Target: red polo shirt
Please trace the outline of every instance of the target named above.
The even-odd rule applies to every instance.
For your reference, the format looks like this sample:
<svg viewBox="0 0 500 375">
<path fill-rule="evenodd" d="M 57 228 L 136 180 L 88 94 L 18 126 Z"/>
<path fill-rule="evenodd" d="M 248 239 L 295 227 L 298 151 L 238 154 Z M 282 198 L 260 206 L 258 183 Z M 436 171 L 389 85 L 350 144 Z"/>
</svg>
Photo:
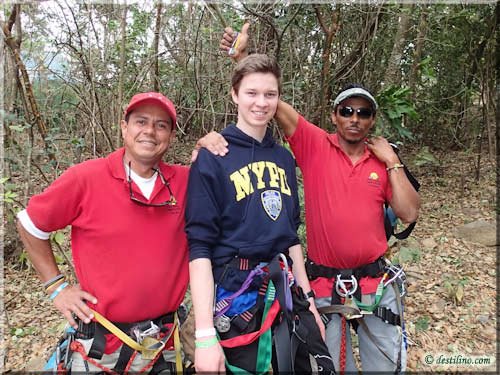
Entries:
<svg viewBox="0 0 500 375">
<path fill-rule="evenodd" d="M 339 146 L 337 134 L 330 134 L 299 117 L 298 125 L 295 132 L 288 140 L 303 175 L 305 196 L 305 207 L 308 257 L 316 263 L 336 268 L 355 268 L 372 262 L 385 253 L 387 246 L 383 217 L 383 204 L 391 198 L 391 191 L 385 164 L 381 162 L 366 148 L 360 160 L 354 165 Z M 319 297 L 331 295 L 331 281 L 327 290 L 313 281 L 312 285 Z M 369 287 L 363 279 L 364 292 L 370 293 L 375 291 L 378 281 L 368 282 Z"/>
<path fill-rule="evenodd" d="M 44 191 L 30 199 L 27 209 L 28 214 L 37 228 L 49 233 L 71 225 L 72 254 L 77 277 L 82 289 L 95 296 L 99 303 L 90 306 L 110 320 L 118 322 L 133 322 L 154 318 L 177 309 L 184 297 L 188 282 L 188 256 L 186 235 L 184 231 L 184 215 L 187 184 L 189 168 L 182 166 L 160 164 L 161 171 L 171 188 L 178 205 L 157 207 L 143 206 L 131 200 L 123 163 L 124 149 L 119 149 L 105 158 L 92 160 L 71 167 Z M 168 200 L 171 195 L 158 177 L 149 202 L 159 203 Z M 146 200 L 136 185 L 132 183 L 134 196 Z M 112 351 L 108 346 L 106 352 Z"/>
</svg>

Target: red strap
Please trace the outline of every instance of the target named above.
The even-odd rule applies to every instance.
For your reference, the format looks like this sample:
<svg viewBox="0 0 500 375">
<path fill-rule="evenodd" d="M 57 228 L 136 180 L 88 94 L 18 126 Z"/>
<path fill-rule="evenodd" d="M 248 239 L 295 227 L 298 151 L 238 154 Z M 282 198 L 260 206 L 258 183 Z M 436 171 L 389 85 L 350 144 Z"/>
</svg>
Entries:
<svg viewBox="0 0 500 375">
<path fill-rule="evenodd" d="M 78 352 L 82 356 L 83 360 L 87 361 L 104 371 L 106 373 L 110 374 L 119 375 L 117 372 L 102 365 L 94 359 L 87 355 L 83 346 L 79 341 L 72 341 L 70 344 L 70 350 L 74 352 Z M 160 351 L 153 360 L 152 360 L 138 372 L 143 373 L 147 371 L 155 364 L 158 359 L 161 354 L 162 356 L 162 351 Z M 134 352 L 130 359 L 124 372 L 125 375 L 129 371 L 133 361 L 137 354 L 137 351 Z"/>
<path fill-rule="evenodd" d="M 340 374 L 343 375 L 345 374 L 346 360 L 346 325 L 346 319 L 343 315 L 341 318 L 341 333 L 340 354 L 339 362 L 340 368 Z"/>
<path fill-rule="evenodd" d="M 246 334 L 234 337 L 229 339 L 223 340 L 219 342 L 220 345 L 227 348 L 231 348 L 248 345 L 253 342 L 271 327 L 277 315 L 280 310 L 280 306 L 278 300 L 275 300 L 269 310 L 265 320 L 258 331 L 256 331 Z"/>
</svg>

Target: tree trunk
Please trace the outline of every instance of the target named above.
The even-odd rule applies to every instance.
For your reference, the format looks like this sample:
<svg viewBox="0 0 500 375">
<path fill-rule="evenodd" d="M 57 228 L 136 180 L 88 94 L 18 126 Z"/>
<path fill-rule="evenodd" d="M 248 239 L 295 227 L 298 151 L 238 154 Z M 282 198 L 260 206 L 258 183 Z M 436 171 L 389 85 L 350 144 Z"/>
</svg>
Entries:
<svg viewBox="0 0 500 375">
<path fill-rule="evenodd" d="M 157 7 L 156 23 L 155 28 L 154 34 L 153 49 L 153 69 L 154 69 L 151 80 L 154 88 L 154 91 L 158 92 L 160 91 L 159 70 L 159 58 L 158 54 L 159 50 L 159 38 L 161 27 L 161 21 L 162 3 L 163 2 L 159 1 Z"/>
<path fill-rule="evenodd" d="M 3 31 L 5 43 L 9 47 L 15 62 L 17 68 L 21 74 L 19 82 L 21 86 L 21 94 L 22 98 L 26 104 L 27 117 L 29 118 L 31 123 L 35 124 L 41 136 L 45 149 L 48 149 L 48 145 L 46 139 L 48 132 L 45 122 L 40 113 L 37 102 L 35 98 L 32 85 L 27 72 L 26 67 L 21 58 L 20 47 L 21 35 L 17 35 L 16 39 L 12 34 L 12 28 L 16 22 L 17 33 L 19 34 L 21 30 L 20 19 L 20 15 L 21 5 L 18 4 L 13 6 L 11 14 L 6 24 L 0 20 L 0 25 Z M 51 160 L 55 159 L 54 153 L 50 152 L 47 154 Z"/>
<path fill-rule="evenodd" d="M 418 78 L 418 74 L 421 62 L 423 48 L 425 43 L 425 37 L 427 32 L 428 26 L 427 17 L 428 19 L 428 7 L 424 6 L 422 8 L 418 29 L 418 34 L 416 40 L 416 45 L 413 57 L 413 62 L 411 68 L 409 79 L 409 86 L 412 93 L 412 98 L 414 102 L 416 95 L 416 85 Z"/>
<path fill-rule="evenodd" d="M 394 39 L 393 47 L 387 66 L 383 80 L 386 86 L 393 85 L 399 85 L 401 80 L 401 69 L 400 65 L 403 54 L 407 34 L 411 25 L 411 19 L 410 15 L 414 5 L 412 4 L 407 6 L 403 5 L 402 6 L 398 16 L 399 20 L 399 26 Z"/>
<path fill-rule="evenodd" d="M 121 144 L 121 128 L 119 125 L 122 118 L 123 112 L 123 101 L 124 79 L 126 56 L 126 40 L 127 42 L 126 33 L 126 20 L 128 7 L 126 4 L 123 9 L 120 28 L 121 30 L 120 57 L 119 81 L 118 86 L 117 110 L 115 118 L 115 124 L 117 124 L 116 141 L 116 147 L 119 147 Z"/>
<path fill-rule="evenodd" d="M 480 64 L 485 52 L 488 43 L 490 39 L 494 37 L 497 27 L 496 19 L 492 18 L 487 23 L 489 26 L 489 32 L 484 37 L 478 45 L 476 49 L 471 52 L 469 56 L 470 56 L 469 61 L 472 61 L 471 67 L 465 74 L 465 78 L 464 87 L 466 90 L 466 92 L 470 92 L 473 83 L 479 68 Z M 466 115 L 466 111 L 469 97 L 465 94 L 463 101 L 461 101 L 459 110 L 458 112 L 460 115 L 457 128 L 460 129 L 466 129 L 466 122 L 464 125 L 464 120 Z"/>
<path fill-rule="evenodd" d="M 315 5 L 314 8 L 316 15 L 322 29 L 325 34 L 324 47 L 323 46 L 322 61 L 323 63 L 320 80 L 320 107 L 319 126 L 324 129 L 326 128 L 329 122 L 328 119 L 330 112 L 329 105 L 331 98 L 330 82 L 331 80 L 331 52 L 334 39 L 339 28 L 339 10 L 334 10 L 331 15 L 330 25 L 327 25 L 318 5 Z"/>
</svg>

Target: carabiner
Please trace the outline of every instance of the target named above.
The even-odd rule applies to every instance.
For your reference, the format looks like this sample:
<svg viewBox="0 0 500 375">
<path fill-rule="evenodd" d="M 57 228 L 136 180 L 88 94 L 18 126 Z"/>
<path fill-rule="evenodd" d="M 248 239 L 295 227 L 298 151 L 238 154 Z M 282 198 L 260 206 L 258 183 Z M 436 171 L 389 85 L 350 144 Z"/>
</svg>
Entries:
<svg viewBox="0 0 500 375">
<path fill-rule="evenodd" d="M 336 291 L 339 296 L 343 297 L 347 297 L 353 295 L 356 291 L 358 287 L 358 282 L 356 278 L 352 274 L 350 279 L 342 279 L 342 275 L 338 274 L 336 279 L 335 288 Z M 345 284 L 346 283 L 351 283 L 351 288 L 352 289 L 348 290 Z"/>
</svg>

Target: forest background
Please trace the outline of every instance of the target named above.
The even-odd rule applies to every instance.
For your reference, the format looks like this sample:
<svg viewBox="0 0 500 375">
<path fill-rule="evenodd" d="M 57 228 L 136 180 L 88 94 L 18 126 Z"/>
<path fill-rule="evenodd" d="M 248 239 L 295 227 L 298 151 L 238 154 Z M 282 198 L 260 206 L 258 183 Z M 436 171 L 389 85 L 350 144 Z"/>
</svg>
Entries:
<svg viewBox="0 0 500 375">
<path fill-rule="evenodd" d="M 90 158 L 102 157 L 121 145 L 119 122 L 130 97 L 140 91 L 161 91 L 172 99 L 178 111 L 177 141 L 165 159 L 186 165 L 195 140 L 210 130 L 220 130 L 236 116 L 229 95 L 232 62 L 217 49 L 225 24 L 239 30 L 245 20 L 251 21 L 251 50 L 276 56 L 283 70 L 283 98 L 321 128 L 334 131 L 329 117 L 334 96 L 348 82 L 361 82 L 375 93 L 380 106 L 375 133 L 400 144 L 404 161 L 422 183 L 422 214 L 413 235 L 407 241 L 389 242 L 394 259 L 404 264 L 408 277 L 407 322 L 410 370 L 492 371 L 496 369 L 496 234 L 492 240 L 465 238 L 455 229 L 479 222 L 496 228 L 496 189 L 499 110 L 499 3 L 494 1 L 464 2 L 420 2 L 354 1 L 303 3 L 292 1 L 241 2 L 59 1 L 4 3 L 0 5 L 1 77 L 0 115 L 3 150 L 1 165 L 0 196 L 2 200 L 3 288 L 0 347 L 5 370 L 20 370 L 47 356 L 60 335 L 64 322 L 45 296 L 15 231 L 15 214 L 25 206 L 30 196 L 42 190 L 69 166 Z M 68 229 L 53 234 L 52 240 L 61 268 L 70 275 L 72 271 Z M 435 360 L 440 355 L 469 358 L 474 363 L 438 364 Z"/>
</svg>

